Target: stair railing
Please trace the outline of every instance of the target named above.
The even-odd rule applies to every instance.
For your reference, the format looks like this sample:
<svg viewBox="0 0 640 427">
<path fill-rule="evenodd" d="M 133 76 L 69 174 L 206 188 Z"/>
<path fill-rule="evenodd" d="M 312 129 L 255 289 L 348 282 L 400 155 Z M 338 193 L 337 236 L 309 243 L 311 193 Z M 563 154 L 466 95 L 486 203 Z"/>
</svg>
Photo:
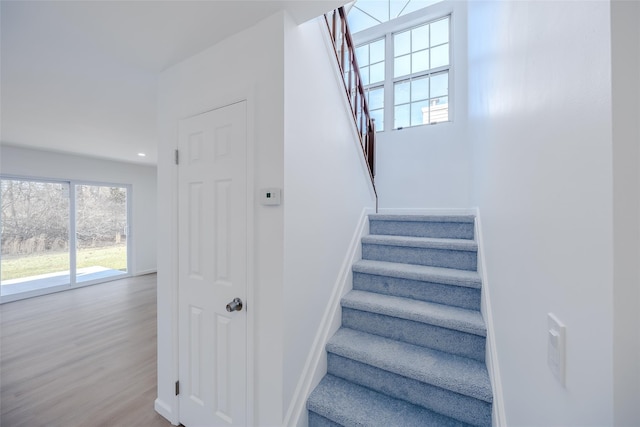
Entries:
<svg viewBox="0 0 640 427">
<path fill-rule="evenodd" d="M 324 15 L 332 41 L 338 64 L 341 72 L 346 93 L 358 132 L 362 149 L 368 168 L 373 188 L 377 198 L 374 179 L 375 175 L 375 124 L 370 115 L 365 92 L 356 58 L 355 48 L 348 24 L 344 7 L 341 7 Z"/>
</svg>

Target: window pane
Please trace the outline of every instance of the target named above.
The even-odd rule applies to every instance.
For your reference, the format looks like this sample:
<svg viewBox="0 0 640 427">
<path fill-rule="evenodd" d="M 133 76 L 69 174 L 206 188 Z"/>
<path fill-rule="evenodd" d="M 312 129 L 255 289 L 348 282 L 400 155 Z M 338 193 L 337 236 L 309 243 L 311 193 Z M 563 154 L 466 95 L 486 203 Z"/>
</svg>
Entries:
<svg viewBox="0 0 640 427">
<path fill-rule="evenodd" d="M 127 247 L 126 243 L 127 235 L 127 192 L 125 188 L 117 187 L 86 185 L 77 185 L 76 190 L 76 206 L 77 266 L 76 271 L 77 277 L 76 281 L 80 282 L 124 274 L 127 270 Z"/>
<path fill-rule="evenodd" d="M 412 41 L 411 50 L 415 52 L 416 51 L 426 49 L 429 47 L 429 25 L 425 25 L 420 27 L 416 28 L 411 31 Z"/>
<path fill-rule="evenodd" d="M 410 55 L 406 55 L 401 57 L 395 58 L 394 63 L 394 77 L 397 77 L 410 74 L 411 70 L 410 65 Z"/>
<path fill-rule="evenodd" d="M 449 43 L 449 20 L 450 19 L 446 18 L 431 24 L 431 46 L 436 46 L 445 43 Z"/>
<path fill-rule="evenodd" d="M 410 126 L 410 104 L 405 104 L 407 105 L 396 106 L 394 110 L 394 116 L 395 124 L 394 128 L 401 128 Z"/>
<path fill-rule="evenodd" d="M 361 10 L 381 23 L 389 21 L 389 9 L 387 1 L 373 0 L 360 0 L 356 2 L 355 7 Z"/>
<path fill-rule="evenodd" d="M 69 229 L 70 225 L 69 204 L 69 184 L 62 183 L 1 179 L 2 218 L 1 244 L 2 255 L 1 266 L 0 292 L 3 296 L 19 294 L 24 292 L 56 286 L 70 284 Z"/>
<path fill-rule="evenodd" d="M 443 96 L 445 97 L 433 98 L 430 101 L 431 106 L 443 105 L 448 104 L 448 98 L 447 96 Z"/>
<path fill-rule="evenodd" d="M 435 98 L 448 95 L 448 73 L 442 73 L 431 76 L 431 97 Z"/>
<path fill-rule="evenodd" d="M 430 118 L 432 123 L 444 122 L 448 121 L 448 97 L 440 97 L 442 98 L 432 99 L 431 102 L 431 107 L 430 105 L 431 113 Z"/>
<path fill-rule="evenodd" d="M 411 73 L 415 73 L 428 70 L 429 68 L 429 50 L 417 52 L 411 55 L 412 59 L 411 64 Z"/>
<path fill-rule="evenodd" d="M 425 100 L 425 101 L 416 102 L 411 104 L 411 126 L 414 126 L 429 123 L 429 102 Z"/>
<path fill-rule="evenodd" d="M 431 68 L 436 68 L 442 66 L 449 65 L 449 46 L 450 45 L 446 44 L 441 46 L 437 47 L 431 49 Z"/>
<path fill-rule="evenodd" d="M 360 67 L 360 73 L 362 80 L 362 84 L 365 86 L 369 84 L 369 67 Z"/>
<path fill-rule="evenodd" d="M 357 8 L 353 7 L 349 12 L 348 17 L 348 22 L 351 32 L 355 34 L 360 31 L 367 29 L 380 24 L 380 22 L 374 19 L 368 15 Z"/>
<path fill-rule="evenodd" d="M 396 57 L 410 53 L 410 31 L 404 31 L 406 32 L 399 33 L 394 35 L 394 56 Z"/>
<path fill-rule="evenodd" d="M 384 81 L 385 75 L 385 70 L 384 63 L 378 63 L 371 66 L 370 69 L 369 84 L 373 84 L 375 83 Z"/>
<path fill-rule="evenodd" d="M 367 66 L 369 63 L 369 46 L 368 44 L 356 48 L 356 60 L 358 64 L 359 67 Z"/>
<path fill-rule="evenodd" d="M 384 87 L 379 87 L 381 88 L 372 89 L 368 91 L 368 105 L 370 110 L 380 109 L 384 107 Z"/>
<path fill-rule="evenodd" d="M 413 0 L 407 1 L 405 0 L 406 5 L 402 11 L 400 15 L 402 16 L 427 7 L 439 2 L 443 0 Z"/>
<path fill-rule="evenodd" d="M 390 8 L 390 19 L 394 19 L 398 17 L 399 15 L 407 5 L 408 1 L 406 0 L 390 0 L 389 4 Z"/>
<path fill-rule="evenodd" d="M 385 41 L 386 40 L 382 39 L 377 41 L 370 44 L 370 62 L 373 63 L 384 61 L 385 55 Z"/>
<path fill-rule="evenodd" d="M 375 120 L 375 129 L 376 131 L 380 131 L 384 130 L 384 110 L 380 109 L 378 110 L 374 110 L 370 111 L 370 114 L 371 118 Z"/>
<path fill-rule="evenodd" d="M 429 97 L 429 78 L 427 77 L 418 79 L 411 81 L 411 101 L 427 100 Z"/>
<path fill-rule="evenodd" d="M 406 103 L 410 102 L 410 84 L 409 80 L 404 82 L 399 82 L 394 85 L 394 104 L 397 105 Z"/>
</svg>

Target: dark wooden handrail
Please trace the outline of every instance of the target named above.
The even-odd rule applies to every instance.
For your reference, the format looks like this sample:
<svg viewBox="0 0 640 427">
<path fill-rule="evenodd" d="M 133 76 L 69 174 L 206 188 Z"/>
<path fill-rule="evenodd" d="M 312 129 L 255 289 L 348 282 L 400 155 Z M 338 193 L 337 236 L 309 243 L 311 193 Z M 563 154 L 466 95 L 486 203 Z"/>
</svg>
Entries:
<svg viewBox="0 0 640 427">
<path fill-rule="evenodd" d="M 375 193 L 375 124 L 370 115 L 365 92 L 356 58 L 355 47 L 348 25 L 344 6 L 324 15 L 332 39 L 337 61 L 343 78 L 343 82 L 360 139 L 362 149 L 368 167 L 371 180 Z"/>
</svg>

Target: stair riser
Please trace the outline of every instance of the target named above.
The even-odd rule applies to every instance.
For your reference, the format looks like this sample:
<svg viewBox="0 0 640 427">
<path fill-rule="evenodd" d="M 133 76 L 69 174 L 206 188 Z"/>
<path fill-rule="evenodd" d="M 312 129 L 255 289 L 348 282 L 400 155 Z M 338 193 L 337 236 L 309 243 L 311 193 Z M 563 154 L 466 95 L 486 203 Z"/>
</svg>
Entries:
<svg viewBox="0 0 640 427">
<path fill-rule="evenodd" d="M 416 280 L 406 279 L 374 275 L 365 273 L 353 272 L 353 289 L 378 293 L 388 295 L 402 297 L 454 306 L 474 310 L 480 310 L 481 293 L 480 289 L 451 285 L 446 285 Z"/>
<path fill-rule="evenodd" d="M 342 312 L 342 326 L 353 329 L 412 344 L 430 348 L 473 359 L 483 362 L 485 361 L 485 348 L 486 338 L 472 334 L 414 321 L 343 307 Z"/>
<path fill-rule="evenodd" d="M 364 243 L 362 245 L 362 258 L 368 260 L 372 260 L 394 262 L 439 267 L 476 271 L 477 263 L 477 253 L 474 251 L 461 251 L 445 249 L 420 248 L 401 246 L 392 246 Z"/>
<path fill-rule="evenodd" d="M 428 384 L 401 376 L 381 369 L 330 353 L 328 353 L 328 372 L 334 375 L 357 384 L 388 395 L 392 397 L 404 400 L 431 410 L 459 421 L 482 427 L 491 426 L 491 404 L 474 398 L 456 393 Z"/>
<path fill-rule="evenodd" d="M 434 222 L 402 221 L 388 221 L 370 220 L 370 234 L 375 235 L 391 235 L 420 237 L 474 239 L 474 223 Z"/>
<path fill-rule="evenodd" d="M 341 425 L 334 422 L 326 418 L 319 415 L 312 411 L 308 411 L 308 427 L 342 427 Z"/>
</svg>

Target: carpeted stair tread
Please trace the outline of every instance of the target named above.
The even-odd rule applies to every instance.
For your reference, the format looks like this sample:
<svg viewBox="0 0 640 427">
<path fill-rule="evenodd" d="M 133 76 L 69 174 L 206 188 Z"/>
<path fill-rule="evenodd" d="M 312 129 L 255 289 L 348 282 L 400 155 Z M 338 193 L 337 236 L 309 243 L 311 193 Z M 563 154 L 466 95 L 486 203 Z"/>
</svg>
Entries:
<svg viewBox="0 0 640 427">
<path fill-rule="evenodd" d="M 307 404 L 308 410 L 334 423 L 347 427 L 355 426 L 382 427 L 463 427 L 468 425 L 412 404 L 384 395 L 328 374 L 322 380 L 309 397 Z M 310 422 L 310 427 L 314 426 Z"/>
<path fill-rule="evenodd" d="M 343 307 L 380 314 L 433 325 L 481 336 L 486 338 L 486 328 L 481 313 L 477 311 L 412 299 L 356 290 L 353 290 L 344 296 L 341 303 Z"/>
<path fill-rule="evenodd" d="M 474 223 L 475 219 L 475 215 L 404 215 L 382 214 L 370 214 L 369 216 L 370 220 L 383 221 L 406 222 L 431 222 L 446 223 L 444 222 L 453 223 Z"/>
<path fill-rule="evenodd" d="M 381 215 L 369 215 L 369 230 L 371 235 L 388 235 L 439 238 L 474 239 L 475 233 L 475 218 L 471 215 L 460 216 L 448 215 Z"/>
<path fill-rule="evenodd" d="M 383 261 L 367 260 L 360 260 L 353 264 L 353 271 L 356 272 L 374 275 L 384 276 L 450 285 L 481 289 L 481 278 L 477 271 L 462 270 L 447 268 L 417 265 Z"/>
<path fill-rule="evenodd" d="M 492 402 L 492 391 L 487 369 L 484 363 L 423 347 L 417 346 L 346 328 L 340 328 L 328 342 L 326 348 L 329 352 L 367 364 L 391 372 L 455 392 L 488 402 Z"/>
<path fill-rule="evenodd" d="M 474 240 L 464 239 L 431 238 L 425 237 L 400 236 L 390 235 L 368 235 L 361 238 L 362 244 L 372 244 L 390 246 L 418 248 L 465 251 L 473 252 L 477 251 L 477 244 Z"/>
</svg>

